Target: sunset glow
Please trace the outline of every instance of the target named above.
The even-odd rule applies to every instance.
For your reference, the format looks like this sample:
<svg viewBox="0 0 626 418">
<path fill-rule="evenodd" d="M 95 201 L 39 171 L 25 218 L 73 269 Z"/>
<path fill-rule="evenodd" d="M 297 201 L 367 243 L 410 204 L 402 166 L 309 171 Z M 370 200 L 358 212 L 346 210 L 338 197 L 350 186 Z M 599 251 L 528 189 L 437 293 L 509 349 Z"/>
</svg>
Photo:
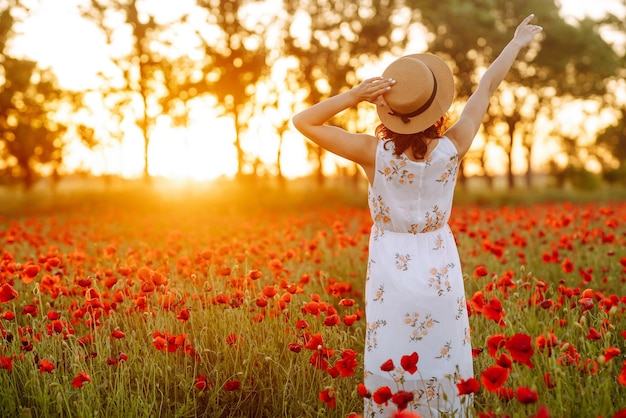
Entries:
<svg viewBox="0 0 626 418">
<path fill-rule="evenodd" d="M 102 52 L 107 48 L 104 38 L 94 26 L 79 16 L 77 6 L 81 0 L 58 2 L 48 0 L 33 8 L 33 15 L 16 29 L 23 33 L 15 39 L 9 51 L 16 56 L 26 56 L 36 60 L 44 67 L 49 67 L 54 71 L 63 87 L 79 90 L 98 87 L 97 71 L 106 71 L 110 64 Z M 149 153 L 151 175 L 179 179 L 204 180 L 233 175 L 237 172 L 236 151 L 233 145 L 235 137 L 232 121 L 213 105 L 191 107 L 190 125 L 187 129 L 171 127 L 167 118 L 160 120 L 151 138 Z M 91 150 L 78 143 L 70 143 L 66 148 L 64 160 L 64 172 L 89 171 L 96 175 L 117 174 L 127 177 L 141 177 L 143 170 L 143 143 L 138 129 L 130 123 L 122 128 L 125 135 L 122 143 L 112 140 Z M 279 142 L 273 121 L 265 115 L 256 115 L 248 121 L 247 131 L 242 133 L 241 142 L 245 151 L 257 156 L 267 167 L 268 174 L 276 174 L 276 161 Z M 286 134 L 283 143 L 281 164 L 284 176 L 291 178 L 309 174 L 313 166 L 308 162 L 304 138 L 292 130 Z M 599 2 L 582 2 L 575 0 L 562 0 L 562 14 L 572 19 L 589 14 L 595 17 L 616 6 L 617 2 L 606 0 Z M 149 4 L 159 6 L 154 8 L 155 20 L 173 19 L 193 6 L 193 0 L 172 2 L 161 0 Z M 590 120 L 590 124 L 607 126 L 607 114 L 602 114 L 598 120 Z M 341 159 L 330 157 L 328 164 L 331 172 L 336 164 L 347 164 Z M 299 99 L 290 93 L 280 100 L 293 102 Z M 358 76 L 373 76 L 365 71 Z M 372 68 L 377 69 L 380 65 L 373 64 Z M 412 48 L 419 44 L 414 42 Z"/>
</svg>

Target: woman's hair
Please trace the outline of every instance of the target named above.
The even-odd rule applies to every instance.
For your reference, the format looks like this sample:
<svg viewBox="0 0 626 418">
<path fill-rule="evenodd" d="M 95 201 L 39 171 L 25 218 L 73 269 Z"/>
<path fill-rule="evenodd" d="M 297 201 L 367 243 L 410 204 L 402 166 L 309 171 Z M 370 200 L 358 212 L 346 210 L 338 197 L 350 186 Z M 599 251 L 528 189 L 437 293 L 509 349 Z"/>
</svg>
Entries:
<svg viewBox="0 0 626 418">
<path fill-rule="evenodd" d="M 377 127 L 375 132 L 377 137 L 385 140 L 384 146 L 386 150 L 389 142 L 393 142 L 395 146 L 394 154 L 399 157 L 406 149 L 411 148 L 414 157 L 418 159 L 423 159 L 427 151 L 427 140 L 436 139 L 442 137 L 448 126 L 448 116 L 444 115 L 436 122 L 431 126 L 423 131 L 416 133 L 406 134 L 402 134 L 389 130 L 385 125 L 381 124 Z"/>
</svg>

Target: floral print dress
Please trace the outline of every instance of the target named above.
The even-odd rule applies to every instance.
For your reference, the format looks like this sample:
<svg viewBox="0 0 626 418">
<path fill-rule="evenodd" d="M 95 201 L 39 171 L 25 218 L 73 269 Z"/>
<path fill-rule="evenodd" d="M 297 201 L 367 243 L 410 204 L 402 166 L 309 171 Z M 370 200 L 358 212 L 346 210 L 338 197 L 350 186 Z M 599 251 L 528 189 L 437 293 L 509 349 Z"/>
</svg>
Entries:
<svg viewBox="0 0 626 418">
<path fill-rule="evenodd" d="M 465 396 L 459 397 L 456 382 L 473 377 L 470 332 L 461 266 L 454 237 L 448 225 L 459 164 L 457 149 L 447 137 L 442 137 L 423 162 L 414 162 L 404 155 L 394 156 L 394 142 L 379 141 L 376 158 L 376 174 L 368 193 L 369 207 L 374 224 L 371 231 L 365 295 L 367 325 L 364 358 L 364 386 L 372 396 L 365 398 L 364 417 L 388 416 L 398 408 L 419 413 L 422 417 L 465 416 L 472 400 Z"/>
</svg>

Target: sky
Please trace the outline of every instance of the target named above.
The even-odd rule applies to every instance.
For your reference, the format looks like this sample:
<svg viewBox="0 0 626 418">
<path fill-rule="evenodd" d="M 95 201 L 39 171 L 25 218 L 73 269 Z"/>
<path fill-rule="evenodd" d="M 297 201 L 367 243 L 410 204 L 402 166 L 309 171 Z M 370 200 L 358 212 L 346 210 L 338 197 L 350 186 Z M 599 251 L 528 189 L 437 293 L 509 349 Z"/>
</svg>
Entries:
<svg viewBox="0 0 626 418">
<path fill-rule="evenodd" d="M 105 46 L 96 29 L 78 15 L 77 5 L 87 0 L 32 0 L 33 14 L 18 30 L 23 34 L 17 37 L 11 46 L 10 53 L 16 56 L 27 56 L 38 61 L 41 66 L 53 68 L 62 86 L 77 89 L 83 89 L 96 85 L 98 71 L 106 71 L 107 63 L 103 54 L 99 53 Z M 235 153 L 228 135 L 207 139 L 206 132 L 232 132 L 232 124 L 227 118 L 220 118 L 216 111 L 207 114 L 204 109 L 190 132 L 185 133 L 164 127 L 153 137 L 150 154 L 152 174 L 176 178 L 192 178 L 198 180 L 217 177 L 222 174 L 231 175 L 236 171 Z M 66 148 L 65 163 L 68 169 L 89 169 L 98 174 L 113 172 L 129 177 L 141 176 L 143 145 L 137 134 L 136 140 L 129 140 L 106 151 L 94 153 L 75 143 Z M 585 16 L 600 17 L 608 10 L 620 10 L 624 15 L 624 9 L 619 7 L 619 0 L 561 0 L 562 14 L 566 19 L 578 19 Z M 307 174 L 310 169 L 307 165 L 304 140 L 295 133 L 290 133 L 290 139 L 285 142 L 283 169 L 288 177 L 295 177 Z M 252 126 L 263 140 L 253 146 L 254 150 L 260 154 L 263 161 L 270 162 L 275 157 L 279 139 L 267 139 L 276 135 L 264 134 L 264 126 Z M 159 4 L 162 13 L 155 18 L 166 20 L 193 4 L 195 0 L 150 0 L 152 4 Z M 202 112 L 197 109 L 192 109 L 192 114 Z M 607 38 L 612 38 L 615 34 L 606 33 Z M 124 128 L 132 132 L 134 127 Z M 207 119 L 212 121 L 208 126 Z"/>
</svg>

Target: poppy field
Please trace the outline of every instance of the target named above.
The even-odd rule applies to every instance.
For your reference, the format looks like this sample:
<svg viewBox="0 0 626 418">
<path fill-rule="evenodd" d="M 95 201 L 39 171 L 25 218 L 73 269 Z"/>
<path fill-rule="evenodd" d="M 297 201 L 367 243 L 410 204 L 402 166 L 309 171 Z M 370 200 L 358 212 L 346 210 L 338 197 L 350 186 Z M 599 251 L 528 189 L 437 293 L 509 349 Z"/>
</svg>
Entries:
<svg viewBox="0 0 626 418">
<path fill-rule="evenodd" d="M 249 197 L 223 202 L 194 195 L 165 199 L 146 194 L 80 202 L 75 198 L 51 209 L 11 211 L 0 215 L 0 416 L 179 417 L 359 417 L 363 412 L 363 402 L 394 403 L 403 410 L 396 417 L 416 417 L 410 410 L 415 394 L 405 393 L 399 387 L 365 388 L 362 361 L 366 325 L 364 287 L 371 220 L 364 204 L 305 202 L 287 197 L 264 205 Z M 473 397 L 475 417 L 626 417 L 626 202 L 597 200 L 592 202 L 531 203 L 498 207 L 466 203 L 455 206 L 450 223 L 456 237 L 463 266 L 472 337 L 475 378 L 457 382 L 458 396 Z M 419 352 L 407 353 L 401 365 L 381 364 L 381 370 L 419 372 Z"/>
</svg>

